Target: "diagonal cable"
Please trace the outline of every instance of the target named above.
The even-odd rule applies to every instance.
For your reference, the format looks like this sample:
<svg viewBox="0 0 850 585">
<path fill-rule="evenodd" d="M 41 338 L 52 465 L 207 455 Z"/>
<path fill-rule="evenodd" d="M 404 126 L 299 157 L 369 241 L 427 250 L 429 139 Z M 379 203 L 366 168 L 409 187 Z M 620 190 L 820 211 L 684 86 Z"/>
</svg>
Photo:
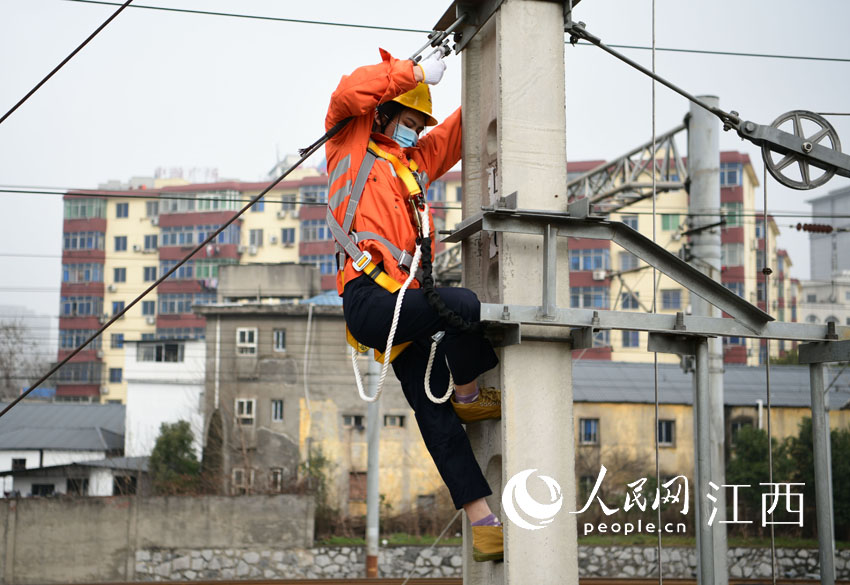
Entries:
<svg viewBox="0 0 850 585">
<path fill-rule="evenodd" d="M 8 111 L 0 119 L 0 125 L 15 111 L 24 103 L 83 48 L 130 4 L 133 0 L 128 0 L 123 4 L 109 17 L 100 26 L 63 60 L 20 100 Z"/>
<path fill-rule="evenodd" d="M 175 272 L 193 256 L 216 238 L 223 231 L 294 170 L 300 165 L 349 122 L 351 118 L 346 118 L 332 128 L 318 141 L 309 147 L 302 155 L 300 159 L 238 211 L 235 215 L 213 232 L 203 241 L 152 284 L 95 332 L 87 340 L 54 366 L 36 382 L 0 412 L 0 418 L 22 400 L 100 335 L 117 320 L 121 318 L 134 306 Z"/>
</svg>

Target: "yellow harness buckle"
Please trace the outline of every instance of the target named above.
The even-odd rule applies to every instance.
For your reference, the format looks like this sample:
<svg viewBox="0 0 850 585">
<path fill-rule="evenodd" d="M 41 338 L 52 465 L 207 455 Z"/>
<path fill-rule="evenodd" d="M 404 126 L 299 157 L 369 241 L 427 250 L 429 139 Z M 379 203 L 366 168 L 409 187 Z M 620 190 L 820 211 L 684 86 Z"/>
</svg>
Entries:
<svg viewBox="0 0 850 585">
<path fill-rule="evenodd" d="M 363 251 L 362 256 L 358 259 L 353 261 L 352 265 L 355 270 L 359 272 L 369 265 L 372 259 L 371 254 L 367 251 Z"/>
</svg>

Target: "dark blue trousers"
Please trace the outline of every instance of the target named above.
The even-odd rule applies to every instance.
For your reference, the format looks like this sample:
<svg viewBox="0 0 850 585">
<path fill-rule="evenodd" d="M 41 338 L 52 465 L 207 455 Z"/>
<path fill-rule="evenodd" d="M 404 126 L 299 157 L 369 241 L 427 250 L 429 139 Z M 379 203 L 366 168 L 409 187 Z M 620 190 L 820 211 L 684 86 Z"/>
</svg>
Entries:
<svg viewBox="0 0 850 585">
<path fill-rule="evenodd" d="M 456 508 L 492 493 L 475 458 L 465 431 L 450 402 L 435 404 L 425 395 L 424 380 L 431 343 L 430 336 L 439 331 L 446 331 L 446 335 L 438 345 L 430 377 L 431 392 L 435 397 L 443 396 L 448 387 L 449 367 L 456 385 L 468 383 L 498 364 L 498 359 L 489 342 L 480 334 L 462 332 L 448 328 L 426 301 L 422 289 L 408 289 L 405 294 L 394 343 L 413 342 L 391 364 L 414 413 L 424 441 L 450 493 Z M 364 274 L 346 284 L 343 295 L 345 320 L 352 335 L 361 343 L 383 351 L 386 345 L 397 296 L 383 289 Z M 470 323 L 480 320 L 480 303 L 475 294 L 468 289 L 448 287 L 437 289 L 446 305 Z"/>
</svg>

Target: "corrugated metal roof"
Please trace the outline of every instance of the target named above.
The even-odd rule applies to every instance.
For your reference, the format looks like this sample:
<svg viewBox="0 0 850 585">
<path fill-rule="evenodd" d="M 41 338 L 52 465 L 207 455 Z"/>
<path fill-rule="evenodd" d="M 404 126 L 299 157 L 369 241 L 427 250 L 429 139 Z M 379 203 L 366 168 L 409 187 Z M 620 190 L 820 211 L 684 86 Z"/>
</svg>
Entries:
<svg viewBox="0 0 850 585">
<path fill-rule="evenodd" d="M 20 470 L 9 470 L 0 472 L 0 476 L 11 476 L 20 477 L 45 475 L 46 470 L 53 470 L 84 467 L 91 467 L 104 468 L 118 470 L 148 472 L 149 457 L 145 456 L 140 457 L 121 457 L 109 458 L 101 460 L 76 462 L 66 464 Z"/>
<path fill-rule="evenodd" d="M 107 450 L 123 449 L 125 405 L 112 405 L 42 404 L 21 402 L 0 419 L 0 450 L 19 449 Z"/>
<path fill-rule="evenodd" d="M 574 400 L 578 402 L 613 402 L 654 403 L 654 375 L 652 363 L 632 363 L 595 360 L 578 360 L 573 362 Z M 810 407 L 809 366 L 771 366 L 771 402 L 773 406 L 796 407 Z M 753 405 L 760 399 L 766 402 L 765 368 L 727 365 L 724 374 L 724 402 L 728 405 Z M 693 404 L 693 377 L 691 373 L 685 374 L 679 366 L 674 364 L 658 364 L 659 401 L 663 403 L 674 404 Z M 830 409 L 850 408 L 850 369 L 833 368 L 825 370 L 825 378 L 827 386 L 837 378 L 829 393 Z"/>
</svg>

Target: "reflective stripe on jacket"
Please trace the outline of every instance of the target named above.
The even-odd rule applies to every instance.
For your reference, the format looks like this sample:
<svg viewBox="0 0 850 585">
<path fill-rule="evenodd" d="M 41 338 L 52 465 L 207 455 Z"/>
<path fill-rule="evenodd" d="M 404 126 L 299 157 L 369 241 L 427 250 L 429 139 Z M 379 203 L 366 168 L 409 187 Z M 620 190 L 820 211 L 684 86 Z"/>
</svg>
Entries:
<svg viewBox="0 0 850 585">
<path fill-rule="evenodd" d="M 459 108 L 442 123 L 421 137 L 416 147 L 401 149 L 396 142 L 381 134 L 372 132 L 376 107 L 416 87 L 412 61 L 394 59 L 389 53 L 381 49 L 382 63 L 357 68 L 351 75 L 344 76 L 332 95 L 325 123 L 327 130 L 346 117 L 353 116 L 353 120 L 325 144 L 329 178 L 329 209 L 342 225 L 350 193 L 371 137 L 383 150 L 397 156 L 407 167 L 409 159 L 416 160 L 425 190 L 431 181 L 441 176 L 461 159 L 461 113 Z M 407 189 L 388 161 L 378 158 L 372 168 L 351 227 L 352 231 L 377 234 L 413 255 L 417 234 L 411 208 L 407 201 Z M 401 283 L 409 275 L 398 267 L 387 247 L 375 240 L 367 239 L 357 243 L 361 249 L 370 253 L 376 264 L 382 262 L 388 275 Z M 342 294 L 344 284 L 360 275 L 353 267 L 349 256 L 337 279 L 338 293 Z M 414 281 L 410 288 L 419 287 L 418 282 Z M 432 235 L 434 222 L 431 216 Z"/>
</svg>

